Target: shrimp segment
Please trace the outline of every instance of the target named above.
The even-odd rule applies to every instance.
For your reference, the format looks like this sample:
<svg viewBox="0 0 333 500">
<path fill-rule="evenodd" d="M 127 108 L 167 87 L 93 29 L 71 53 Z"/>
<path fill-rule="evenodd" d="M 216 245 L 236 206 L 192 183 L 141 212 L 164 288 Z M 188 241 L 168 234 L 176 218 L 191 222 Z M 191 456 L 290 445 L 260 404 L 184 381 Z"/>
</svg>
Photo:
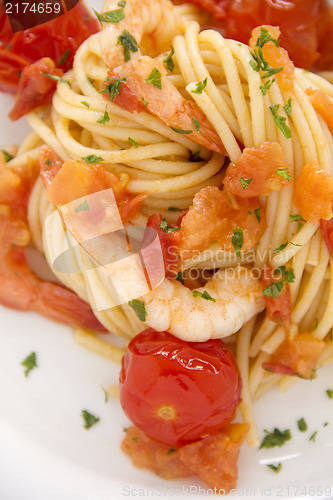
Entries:
<svg viewBox="0 0 333 500">
<path fill-rule="evenodd" d="M 196 290 L 201 293 L 206 292 L 217 301 L 205 300 L 202 296 L 193 296 L 193 291 L 187 288 L 177 281 L 165 279 L 158 287 L 140 299 L 144 302 L 147 315 L 145 323 L 157 331 L 166 331 L 183 340 L 194 342 L 201 342 L 213 338 L 220 338 L 228 336 L 238 331 L 244 323 L 248 321 L 256 314 L 262 311 L 265 307 L 263 294 L 259 280 L 255 279 L 246 268 L 240 266 L 231 270 L 219 270 L 203 287 Z"/>
<path fill-rule="evenodd" d="M 208 120 L 206 116 L 200 109 L 195 102 L 185 99 L 168 79 L 166 71 L 160 62 L 147 56 L 143 56 L 135 60 L 127 63 L 114 69 L 110 76 L 127 80 L 122 83 L 120 93 L 115 97 L 114 102 L 129 111 L 133 111 L 133 102 L 136 98 L 137 108 L 141 107 L 141 110 L 145 108 L 171 128 L 182 131 L 179 133 L 186 133 L 191 140 L 209 149 L 225 155 L 227 154 L 222 142 L 219 136 Z M 151 83 L 147 83 L 150 74 L 157 69 L 161 75 L 161 89 L 154 87 Z M 142 97 L 148 103 L 145 107 Z M 132 99 L 127 99 L 129 93 Z"/>
<path fill-rule="evenodd" d="M 140 44 L 145 35 L 149 35 L 149 53 L 155 56 L 169 50 L 171 44 L 174 37 L 181 32 L 181 21 L 172 3 L 167 0 L 128 0 L 124 8 L 124 17 L 119 23 L 102 22 L 103 29 L 100 38 L 101 49 L 104 61 L 109 70 L 108 77 L 113 78 L 126 78 L 127 82 L 122 82 L 120 92 L 114 99 L 115 103 L 131 112 L 137 112 L 145 109 L 145 101 L 147 110 L 167 125 L 184 133 L 194 142 L 219 153 L 226 155 L 226 151 L 218 134 L 205 115 L 193 100 L 185 99 L 168 79 L 166 71 L 160 61 L 147 56 L 142 56 Z M 119 9 L 118 0 L 106 0 L 103 6 L 102 13 L 109 12 Z M 151 83 L 147 83 L 147 79 L 154 70 L 159 70 L 161 77 L 161 86 L 157 87 Z"/>
<path fill-rule="evenodd" d="M 181 32 L 181 20 L 171 2 L 167 0 L 127 0 L 126 4 L 123 8 L 125 17 L 119 23 L 102 23 L 103 29 L 101 36 L 101 47 L 105 63 L 111 69 L 124 62 L 124 58 L 122 45 L 118 43 L 118 38 L 125 30 L 136 39 L 137 44 L 140 44 L 144 35 L 149 35 L 152 42 L 150 45 L 156 49 L 156 55 L 165 51 L 169 50 L 169 46 L 175 36 Z M 102 13 L 119 10 L 118 0 L 106 0 L 103 5 L 102 9 Z M 130 55 L 134 59 L 142 54 L 139 48 Z"/>
</svg>

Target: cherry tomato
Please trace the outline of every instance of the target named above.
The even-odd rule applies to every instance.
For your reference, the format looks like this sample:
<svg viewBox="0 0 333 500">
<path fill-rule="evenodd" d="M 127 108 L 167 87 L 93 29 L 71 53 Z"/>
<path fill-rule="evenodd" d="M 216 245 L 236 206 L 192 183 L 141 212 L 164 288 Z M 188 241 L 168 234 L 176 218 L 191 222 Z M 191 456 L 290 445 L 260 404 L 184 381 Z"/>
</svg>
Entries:
<svg viewBox="0 0 333 500">
<path fill-rule="evenodd" d="M 99 26 L 97 20 L 91 17 L 90 13 L 83 3 L 79 2 L 76 6 L 67 13 L 51 21 L 36 27 L 15 33 L 13 33 L 6 13 L 4 4 L 0 6 L 0 90 L 5 92 L 16 93 L 20 76 L 23 69 L 40 58 L 47 57 L 52 58 L 58 67 L 66 71 L 72 66 L 74 56 L 76 51 L 83 41 L 91 35 L 99 30 Z"/>
<path fill-rule="evenodd" d="M 216 339 L 203 342 L 186 342 L 177 338 L 166 332 L 157 332 L 152 329 L 147 329 L 132 339 L 124 356 L 120 376 L 120 400 L 125 413 L 134 424 L 150 437 L 172 446 L 178 446 L 198 439 L 206 434 L 215 432 L 231 421 L 240 398 L 241 380 L 235 358 L 229 348 L 221 341 Z"/>
</svg>

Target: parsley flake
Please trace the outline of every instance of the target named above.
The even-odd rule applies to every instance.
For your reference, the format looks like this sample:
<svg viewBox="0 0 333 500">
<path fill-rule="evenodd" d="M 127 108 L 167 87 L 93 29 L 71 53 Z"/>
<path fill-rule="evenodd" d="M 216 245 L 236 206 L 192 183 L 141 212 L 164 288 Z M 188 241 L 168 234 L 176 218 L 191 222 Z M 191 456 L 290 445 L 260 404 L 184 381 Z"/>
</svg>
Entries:
<svg viewBox="0 0 333 500">
<path fill-rule="evenodd" d="M 315 441 L 318 431 L 316 431 L 310 436 L 309 441 L 311 441 L 315 442 Z"/>
<path fill-rule="evenodd" d="M 25 358 L 21 363 L 21 365 L 25 367 L 26 369 L 24 372 L 25 377 L 27 377 L 30 371 L 38 367 L 36 360 L 36 354 L 37 353 L 33 352 Z"/>
<path fill-rule="evenodd" d="M 145 303 L 144 302 L 137 299 L 134 299 L 130 301 L 129 300 L 128 304 L 134 311 L 136 315 L 140 321 L 144 321 L 146 320 L 147 314 L 145 307 Z"/>
<path fill-rule="evenodd" d="M 1 150 L 2 153 L 4 157 L 4 159 L 6 163 L 13 159 L 14 157 L 6 151 L 5 150 Z"/>
<path fill-rule="evenodd" d="M 236 255 L 240 258 L 241 256 L 241 249 L 243 245 L 244 241 L 243 234 L 243 229 L 239 228 L 233 229 L 233 235 L 231 241 L 234 248 L 234 251 Z"/>
<path fill-rule="evenodd" d="M 297 421 L 298 429 L 302 432 L 306 432 L 308 428 L 307 424 L 304 418 L 302 418 Z"/>
<path fill-rule="evenodd" d="M 265 448 L 269 449 L 277 446 L 280 447 L 284 445 L 285 443 L 291 439 L 291 434 L 289 429 L 282 431 L 281 431 L 277 428 L 276 427 L 272 433 L 269 433 L 267 430 L 263 431 L 267 434 L 260 445 L 259 449 Z"/>
<path fill-rule="evenodd" d="M 200 130 L 201 126 L 199 122 L 196 118 L 192 117 L 192 121 L 198 133 Z"/>
<path fill-rule="evenodd" d="M 66 49 L 63 54 L 60 58 L 57 64 L 57 66 L 60 66 L 65 63 L 70 54 L 70 49 Z"/>
<path fill-rule="evenodd" d="M 84 421 L 84 428 L 87 429 L 91 428 L 94 425 L 100 420 L 98 417 L 96 417 L 87 411 L 86 410 L 82 410 L 81 415 Z"/>
<path fill-rule="evenodd" d="M 120 22 L 121 20 L 125 18 L 125 13 L 123 7 L 118 8 L 120 9 L 116 9 L 112 11 L 108 11 L 101 14 L 99 14 L 94 8 L 93 10 L 97 18 L 100 22 L 116 24 Z"/>
<path fill-rule="evenodd" d="M 90 208 L 88 203 L 86 199 L 84 202 L 83 202 L 75 208 L 75 213 L 78 213 L 82 211 L 90 211 Z"/>
<path fill-rule="evenodd" d="M 139 146 L 139 143 L 135 141 L 135 140 L 130 137 L 128 137 L 128 141 L 136 148 L 140 147 Z"/>
<path fill-rule="evenodd" d="M 265 96 L 267 92 L 270 88 L 272 85 L 276 80 L 274 77 L 272 80 L 267 80 L 269 81 L 265 82 L 263 86 L 260 86 L 260 91 L 261 89 L 262 95 L 264 95 Z"/>
<path fill-rule="evenodd" d="M 161 72 L 155 67 L 151 72 L 148 78 L 145 79 L 145 82 L 149 84 L 152 84 L 155 88 L 162 89 L 161 76 Z"/>
<path fill-rule="evenodd" d="M 71 87 L 71 84 L 69 80 L 61 78 L 60 76 L 54 75 L 50 73 L 44 72 L 42 72 L 42 74 L 53 80 L 58 81 L 62 83 L 65 83 Z"/>
<path fill-rule="evenodd" d="M 331 399 L 333 399 L 333 390 L 329 389 L 327 389 L 326 392 L 327 396 Z"/>
<path fill-rule="evenodd" d="M 288 243 L 288 239 L 286 242 L 282 244 L 277 248 L 273 250 L 274 253 L 282 251 L 287 245 Z"/>
<path fill-rule="evenodd" d="M 196 89 L 191 91 L 192 93 L 201 94 L 206 87 L 207 85 L 207 76 L 202 82 L 198 82 L 196 85 Z"/>
<path fill-rule="evenodd" d="M 92 165 L 103 161 L 105 160 L 101 157 L 94 154 L 92 154 L 85 157 L 82 157 L 82 160 L 89 165 Z"/>
<path fill-rule="evenodd" d="M 167 454 L 169 455 L 177 451 L 176 449 L 172 448 L 168 450 Z"/>
<path fill-rule="evenodd" d="M 193 290 L 193 292 L 192 292 L 194 297 L 200 297 L 206 300 L 210 300 L 211 301 L 216 302 L 216 298 L 215 300 L 207 291 L 202 292 L 196 291 L 198 290 Z"/>
<path fill-rule="evenodd" d="M 47 166 L 52 166 L 53 164 L 53 162 L 48 158 L 45 159 L 45 164 L 49 165 Z"/>
<path fill-rule="evenodd" d="M 306 222 L 302 216 L 300 215 L 290 215 L 290 221 L 293 222 L 301 222 L 305 223 Z"/>
<path fill-rule="evenodd" d="M 85 107 L 90 108 L 90 105 L 85 101 L 81 101 L 81 105 L 82 103 Z"/>
<path fill-rule="evenodd" d="M 186 134 L 184 135 L 190 134 L 194 131 L 190 130 L 186 130 L 175 128 L 171 126 L 170 128 L 175 132 L 181 134 Z"/>
<path fill-rule="evenodd" d="M 175 228 L 171 226 L 169 226 L 165 218 L 164 217 L 159 225 L 159 226 L 162 230 L 168 234 L 169 234 L 176 231 L 180 230 L 180 227 L 177 227 Z"/>
<path fill-rule="evenodd" d="M 126 4 L 126 1 L 122 0 L 120 0 L 117 4 L 118 6 L 124 8 Z"/>
<path fill-rule="evenodd" d="M 278 127 L 282 132 L 287 139 L 291 138 L 291 131 L 287 124 L 286 123 L 286 118 L 282 116 L 277 113 L 279 106 L 278 104 L 274 104 L 276 105 L 271 105 L 269 108 L 271 111 L 275 122 Z"/>
<path fill-rule="evenodd" d="M 198 151 L 194 152 L 190 152 L 190 162 L 198 162 L 202 161 L 202 158 L 200 157 L 201 149 L 201 147 Z"/>
<path fill-rule="evenodd" d="M 166 69 L 171 72 L 173 72 L 174 66 L 173 56 L 175 53 L 174 48 L 171 44 L 170 46 L 171 50 L 170 52 L 164 60 L 163 58 L 163 64 Z"/>
<path fill-rule="evenodd" d="M 269 297 L 273 299 L 277 298 L 281 293 L 284 286 L 283 280 L 279 282 L 273 283 L 265 288 L 263 291 L 264 296 Z"/>
<path fill-rule="evenodd" d="M 168 206 L 168 211 L 180 211 L 183 210 L 177 207 L 171 206 L 170 206 L 169 208 Z"/>
<path fill-rule="evenodd" d="M 149 103 L 144 97 L 140 98 L 142 99 L 142 101 L 146 107 L 150 104 Z"/>
<path fill-rule="evenodd" d="M 291 98 L 289 98 L 286 105 L 283 107 L 287 115 L 289 116 L 291 115 L 292 107 Z"/>
<path fill-rule="evenodd" d="M 106 389 L 104 389 L 101 385 L 101 388 L 104 393 L 104 400 L 106 404 L 108 401 L 108 393 Z"/>
<path fill-rule="evenodd" d="M 277 169 L 275 173 L 280 176 L 284 178 L 289 182 L 291 178 L 291 176 L 289 174 L 289 169 L 287 168 L 279 168 L 281 169 Z"/>
<path fill-rule="evenodd" d="M 279 465 L 270 464 L 266 464 L 268 468 L 269 468 L 275 472 L 275 473 L 279 473 L 281 471 L 282 467 L 282 463 L 277 464 Z"/>
<path fill-rule="evenodd" d="M 97 120 L 97 123 L 103 124 L 104 125 L 110 121 L 110 118 L 106 108 L 103 116 Z"/>
<path fill-rule="evenodd" d="M 128 62 L 131 58 L 131 52 L 133 53 L 138 51 L 139 47 L 138 43 L 135 38 L 135 37 L 130 34 L 127 30 L 124 30 L 118 38 L 117 45 L 120 44 L 124 47 L 123 48 L 124 62 Z"/>
<path fill-rule="evenodd" d="M 177 274 L 175 279 L 181 283 L 183 286 L 184 284 L 184 273 L 183 271 L 179 271 Z"/>
<path fill-rule="evenodd" d="M 270 41 L 274 43 L 277 46 L 275 47 L 279 47 L 279 42 L 273 38 L 267 29 L 263 27 L 261 27 L 260 35 L 259 36 L 256 42 L 256 46 L 260 47 L 261 48 L 268 42 Z"/>
<path fill-rule="evenodd" d="M 138 441 L 139 437 L 138 436 L 134 436 L 133 438 L 132 436 L 132 440 L 136 442 Z"/>
<path fill-rule="evenodd" d="M 253 179 L 254 178 L 249 179 L 245 179 L 242 177 L 240 177 L 238 178 L 242 186 L 243 190 L 244 190 L 249 186 Z"/>
<path fill-rule="evenodd" d="M 103 93 L 107 93 L 111 102 L 114 100 L 115 95 L 119 94 L 122 82 L 124 82 L 128 80 L 125 78 L 107 78 L 105 81 L 105 88 L 102 90 L 98 92 Z"/>
</svg>

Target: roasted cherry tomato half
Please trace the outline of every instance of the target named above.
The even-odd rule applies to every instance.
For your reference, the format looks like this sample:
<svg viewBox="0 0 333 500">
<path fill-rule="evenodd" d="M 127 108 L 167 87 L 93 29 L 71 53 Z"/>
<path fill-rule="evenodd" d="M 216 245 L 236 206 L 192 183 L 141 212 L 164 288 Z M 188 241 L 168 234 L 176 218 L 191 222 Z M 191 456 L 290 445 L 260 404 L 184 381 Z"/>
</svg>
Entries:
<svg viewBox="0 0 333 500">
<path fill-rule="evenodd" d="M 172 446 L 178 446 L 198 439 L 206 434 L 215 432 L 231 421 L 240 398 L 241 386 L 241 378 L 235 358 L 229 348 L 220 340 L 211 340 L 204 342 L 185 342 L 166 332 L 157 332 L 152 329 L 147 329 L 132 339 L 124 356 L 120 376 L 120 400 L 125 413 L 134 424 L 150 437 Z"/>
</svg>

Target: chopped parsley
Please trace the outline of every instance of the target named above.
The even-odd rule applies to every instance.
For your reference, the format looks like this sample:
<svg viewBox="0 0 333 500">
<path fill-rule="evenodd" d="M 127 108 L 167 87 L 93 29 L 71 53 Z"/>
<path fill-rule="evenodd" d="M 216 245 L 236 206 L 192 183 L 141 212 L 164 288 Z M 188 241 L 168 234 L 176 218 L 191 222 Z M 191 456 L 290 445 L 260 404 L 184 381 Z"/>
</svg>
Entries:
<svg viewBox="0 0 333 500">
<path fill-rule="evenodd" d="M 168 211 L 181 211 L 181 209 L 177 207 L 171 206 L 169 208 L 168 206 Z"/>
<path fill-rule="evenodd" d="M 42 74 L 53 80 L 58 81 L 62 83 L 65 83 L 71 87 L 71 84 L 69 80 L 61 78 L 60 76 L 54 75 L 50 73 L 44 72 L 42 72 Z"/>
<path fill-rule="evenodd" d="M 186 134 L 184 135 L 190 134 L 194 131 L 190 130 L 187 130 L 175 128 L 171 126 L 170 128 L 175 132 L 181 134 Z"/>
<path fill-rule="evenodd" d="M 210 294 L 206 291 L 202 292 L 196 291 L 198 290 L 193 290 L 193 292 L 192 292 L 194 297 L 200 297 L 206 300 L 211 300 L 209 301 L 217 302 L 215 301 L 217 300 L 210 296 Z"/>
<path fill-rule="evenodd" d="M 177 451 L 176 449 L 172 448 L 170 448 L 167 453 L 169 455 Z"/>
<path fill-rule="evenodd" d="M 6 163 L 13 159 L 14 157 L 6 151 L 5 150 L 1 150 L 2 153 L 4 157 L 4 159 Z"/>
<path fill-rule="evenodd" d="M 124 8 L 126 4 L 126 1 L 122 0 L 120 0 L 117 4 L 118 6 Z"/>
<path fill-rule="evenodd" d="M 276 427 L 272 433 L 271 433 L 266 430 L 263 431 L 267 434 L 264 438 L 260 445 L 259 449 L 265 448 L 269 449 L 277 446 L 282 447 L 285 443 L 291 439 L 291 434 L 289 429 L 282 431 L 281 431 L 277 428 Z"/>
<path fill-rule="evenodd" d="M 270 464 L 266 464 L 268 468 L 269 468 L 275 472 L 275 473 L 279 473 L 281 471 L 282 467 L 282 463 L 277 464 L 279 465 Z"/>
<path fill-rule="evenodd" d="M 259 36 L 256 43 L 256 46 L 262 48 L 266 43 L 270 41 L 274 43 L 276 47 L 279 47 L 279 42 L 273 38 L 269 32 L 266 28 L 261 27 L 260 35 Z"/>
<path fill-rule="evenodd" d="M 161 76 L 161 72 L 155 67 L 151 72 L 148 78 L 145 79 L 145 82 L 149 84 L 152 84 L 155 88 L 162 89 Z"/>
<path fill-rule="evenodd" d="M 180 230 L 180 227 L 174 228 L 168 225 L 168 224 L 165 218 L 164 217 L 159 225 L 159 226 L 162 230 L 168 234 L 169 234 L 176 231 Z"/>
<path fill-rule="evenodd" d="M 317 329 L 318 325 L 318 319 L 316 316 L 315 320 L 315 324 L 313 330 L 314 331 Z"/>
<path fill-rule="evenodd" d="M 81 415 L 84 421 L 84 428 L 87 429 L 91 428 L 94 425 L 100 420 L 98 417 L 96 417 L 87 411 L 86 410 L 82 410 Z"/>
<path fill-rule="evenodd" d="M 26 368 L 26 369 L 24 372 L 25 377 L 27 377 L 30 371 L 38 367 L 36 360 L 36 354 L 37 353 L 33 352 L 25 358 L 21 363 L 22 366 Z"/>
<path fill-rule="evenodd" d="M 192 117 L 192 121 L 197 131 L 198 132 L 199 132 L 201 127 L 199 121 L 194 117 Z"/>
<path fill-rule="evenodd" d="M 85 157 L 82 157 L 82 160 L 89 165 L 95 164 L 105 160 L 103 158 L 94 154 L 92 154 Z"/>
<path fill-rule="evenodd" d="M 57 64 L 57 66 L 60 66 L 65 63 L 70 54 L 70 49 L 66 49 L 62 56 L 60 58 Z"/>
<path fill-rule="evenodd" d="M 277 248 L 274 250 L 273 251 L 274 253 L 282 251 L 287 245 L 288 243 L 288 239 L 286 242 L 282 244 Z"/>
<path fill-rule="evenodd" d="M 259 207 L 256 209 L 252 212 L 253 211 L 248 211 L 248 214 L 250 215 L 254 214 L 256 218 L 258 223 L 262 222 L 261 221 L 261 207 Z"/>
<path fill-rule="evenodd" d="M 105 390 L 101 385 L 101 388 L 104 393 L 104 400 L 106 404 L 108 401 L 108 394 L 107 390 Z"/>
<path fill-rule="evenodd" d="M 120 44 L 124 47 L 123 48 L 124 62 L 128 62 L 131 58 L 131 52 L 133 53 L 138 51 L 139 47 L 138 43 L 134 37 L 126 30 L 124 30 L 118 38 L 117 45 Z"/>
<path fill-rule="evenodd" d="M 194 152 L 190 152 L 190 162 L 198 162 L 202 161 L 202 158 L 200 157 L 201 149 L 201 147 L 198 151 Z"/>
<path fill-rule="evenodd" d="M 333 390 L 329 389 L 327 389 L 326 392 L 327 396 L 331 399 L 333 399 Z"/>
<path fill-rule="evenodd" d="M 100 22 L 116 24 L 120 22 L 121 20 L 125 18 L 125 13 L 123 7 L 118 8 L 120 9 L 116 9 L 112 11 L 108 11 L 101 14 L 99 14 L 94 8 L 93 10 L 96 16 Z"/>
<path fill-rule="evenodd" d="M 243 190 L 244 190 L 249 186 L 253 179 L 254 178 L 248 179 L 246 179 L 242 177 L 240 177 L 238 178 L 242 186 Z"/>
<path fill-rule="evenodd" d="M 289 169 L 287 168 L 279 168 L 281 169 L 277 169 L 275 173 L 280 176 L 284 178 L 289 182 L 291 178 L 291 176 L 289 174 Z"/>
<path fill-rule="evenodd" d="M 306 432 L 308 428 L 307 424 L 304 418 L 302 418 L 297 421 L 298 429 L 302 432 Z"/>
<path fill-rule="evenodd" d="M 233 229 L 233 235 L 231 240 L 233 245 L 235 254 L 240 258 L 241 256 L 241 249 L 243 245 L 244 241 L 243 233 L 243 229 L 239 228 Z"/>
<path fill-rule="evenodd" d="M 163 64 L 166 69 L 171 72 L 173 72 L 174 66 L 173 56 L 175 52 L 174 49 L 174 48 L 171 44 L 170 46 L 171 50 L 170 52 L 164 60 L 163 58 Z"/>
<path fill-rule="evenodd" d="M 45 159 L 45 164 L 49 165 L 47 166 L 52 166 L 53 164 L 53 162 L 48 158 Z"/>
<path fill-rule="evenodd" d="M 139 437 L 138 436 L 134 436 L 133 438 L 132 436 L 132 440 L 136 442 L 138 441 Z"/>
<path fill-rule="evenodd" d="M 88 203 L 86 199 L 84 202 L 83 202 L 75 208 L 75 213 L 78 213 L 82 211 L 90 211 L 90 208 Z"/>
<path fill-rule="evenodd" d="M 107 93 L 111 101 L 115 100 L 114 99 L 115 95 L 119 94 L 122 82 L 124 82 L 128 80 L 125 78 L 107 78 L 105 81 L 105 89 L 101 90 L 100 93 Z"/>
<path fill-rule="evenodd" d="M 287 124 L 286 123 L 286 118 L 278 114 L 278 110 L 279 106 L 278 104 L 274 104 L 269 107 L 271 111 L 275 122 L 278 127 L 282 132 L 287 139 L 291 138 L 291 131 Z"/>
<path fill-rule="evenodd" d="M 140 147 L 139 146 L 139 143 L 135 141 L 135 140 L 130 137 L 128 137 L 128 141 L 136 148 Z"/>
<path fill-rule="evenodd" d="M 140 321 L 144 321 L 146 320 L 147 314 L 145 307 L 145 303 L 144 302 L 137 299 L 134 299 L 130 301 L 129 300 L 128 304 L 134 311 L 136 315 Z"/>
<path fill-rule="evenodd" d="M 316 437 L 318 432 L 316 431 L 310 436 L 309 441 L 311 441 L 315 442 Z"/>
<path fill-rule="evenodd" d="M 206 87 L 207 85 L 207 76 L 202 82 L 198 82 L 196 85 L 196 89 L 191 91 L 192 93 L 201 94 Z"/>
<path fill-rule="evenodd" d="M 287 115 L 289 116 L 291 115 L 292 107 L 291 98 L 289 98 L 286 105 L 283 107 Z"/>
<path fill-rule="evenodd" d="M 142 99 L 142 101 L 146 107 L 150 104 L 149 103 L 144 97 L 140 98 Z"/>
<path fill-rule="evenodd" d="M 184 273 L 183 271 L 179 271 L 177 274 L 175 279 L 181 283 L 183 286 L 184 284 Z"/>
<path fill-rule="evenodd" d="M 90 105 L 85 101 L 81 101 L 81 105 L 82 103 L 85 107 L 90 108 Z"/>
<path fill-rule="evenodd" d="M 103 124 L 104 125 L 110 121 L 110 118 L 106 108 L 104 113 L 102 117 L 97 120 L 97 123 Z"/>
<path fill-rule="evenodd" d="M 256 43 L 256 47 L 253 52 L 250 49 L 250 53 L 253 59 L 249 63 L 254 71 L 259 72 L 261 69 L 264 73 L 262 76 L 263 79 L 267 79 L 283 70 L 283 67 L 273 68 L 264 57 L 262 49 L 265 44 L 270 41 L 274 43 L 278 48 L 280 43 L 272 37 L 267 29 L 261 27 L 261 31 Z"/>
<path fill-rule="evenodd" d="M 128 428 L 124 427 L 122 428 L 122 432 L 127 432 L 128 430 Z"/>
<path fill-rule="evenodd" d="M 290 221 L 293 222 L 301 222 L 305 223 L 306 222 L 302 216 L 300 215 L 290 215 Z"/>
<path fill-rule="evenodd" d="M 272 85 L 276 80 L 274 77 L 273 79 L 269 80 L 264 83 L 264 85 L 260 86 L 260 91 L 261 89 L 262 95 L 264 95 L 265 96 L 267 92 L 270 88 Z"/>
<path fill-rule="evenodd" d="M 273 283 L 265 288 L 263 291 L 264 296 L 269 297 L 273 299 L 277 298 L 281 293 L 284 286 L 283 280 L 279 282 Z"/>
</svg>

